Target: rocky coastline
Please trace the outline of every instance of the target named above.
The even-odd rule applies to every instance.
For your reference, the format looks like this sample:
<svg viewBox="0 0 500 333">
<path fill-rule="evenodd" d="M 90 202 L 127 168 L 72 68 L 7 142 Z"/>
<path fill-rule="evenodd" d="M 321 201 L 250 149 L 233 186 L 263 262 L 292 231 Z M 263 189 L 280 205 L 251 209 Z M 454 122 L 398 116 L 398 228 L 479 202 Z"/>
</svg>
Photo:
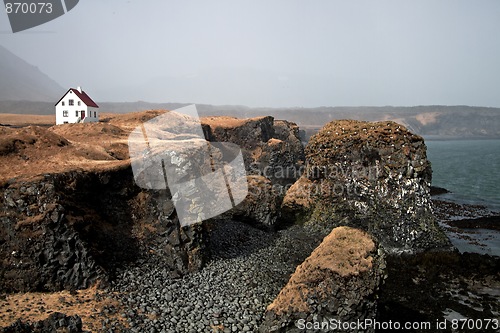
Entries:
<svg viewBox="0 0 500 333">
<path fill-rule="evenodd" d="M 248 176 L 249 194 L 240 205 L 216 218 L 186 227 L 180 226 L 169 190 L 145 190 L 136 186 L 126 151 L 120 144 L 133 127 L 160 114 L 157 110 L 140 114 L 111 118 L 91 129 L 107 136 L 98 153 L 90 154 L 77 132 L 89 129 L 71 125 L 49 129 L 5 129 L 0 144 L 0 160 L 13 162 L 22 160 L 36 170 L 36 154 L 44 147 L 64 156 L 85 158 L 85 167 L 71 167 L 53 172 L 18 174 L 2 179 L 0 212 L 0 332 L 48 332 L 65 327 L 70 332 L 321 332 L 316 328 L 297 324 L 330 321 L 345 322 L 370 319 L 382 322 L 448 322 L 448 333 L 455 318 L 470 318 L 476 320 L 500 318 L 500 259 L 496 256 L 462 253 L 455 249 L 449 236 L 450 229 L 488 228 L 498 231 L 498 214 L 474 216 L 458 221 L 449 216 L 463 216 L 468 207 L 458 206 L 431 197 L 432 170 L 427 160 L 424 140 L 397 123 L 389 122 L 334 121 L 328 124 L 303 147 L 296 124 L 270 117 L 239 119 L 227 117 L 208 117 L 201 120 L 206 140 L 230 142 L 241 146 Z M 44 298 L 47 294 L 61 295 L 51 308 Z M 365 332 L 382 331 L 370 326 Z M 84 300 L 85 291 L 93 290 Z"/>
</svg>

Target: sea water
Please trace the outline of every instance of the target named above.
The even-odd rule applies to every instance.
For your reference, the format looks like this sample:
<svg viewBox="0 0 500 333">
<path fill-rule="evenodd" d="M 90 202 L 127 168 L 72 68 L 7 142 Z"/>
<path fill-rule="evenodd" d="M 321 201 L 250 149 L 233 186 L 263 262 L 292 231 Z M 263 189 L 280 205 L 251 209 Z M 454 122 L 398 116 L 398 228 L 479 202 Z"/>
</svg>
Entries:
<svg viewBox="0 0 500 333">
<path fill-rule="evenodd" d="M 462 203 L 475 204 L 483 205 L 495 211 L 500 211 L 500 140 L 426 140 L 427 150 L 427 156 L 432 165 L 433 175 L 432 185 L 445 188 L 453 193 L 446 194 L 446 198 Z"/>
</svg>

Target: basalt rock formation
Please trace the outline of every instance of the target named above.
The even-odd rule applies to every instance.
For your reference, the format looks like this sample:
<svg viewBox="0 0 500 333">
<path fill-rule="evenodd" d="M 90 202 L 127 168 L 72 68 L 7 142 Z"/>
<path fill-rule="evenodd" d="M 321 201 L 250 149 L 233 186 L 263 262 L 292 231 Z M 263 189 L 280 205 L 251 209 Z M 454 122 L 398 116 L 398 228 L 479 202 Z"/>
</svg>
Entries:
<svg viewBox="0 0 500 333">
<path fill-rule="evenodd" d="M 297 124 L 282 120 L 276 120 L 271 116 L 241 119 L 229 117 L 210 117 L 202 118 L 202 123 L 209 126 L 207 136 L 209 141 L 228 142 L 236 144 L 242 148 L 247 172 L 251 175 L 258 175 L 266 177 L 274 183 L 281 185 L 293 184 L 299 177 L 298 171 L 304 163 L 304 150 L 299 137 L 299 130 Z"/>
<path fill-rule="evenodd" d="M 117 268 L 130 263 L 137 263 L 145 256 L 155 256 L 175 276 L 199 270 L 208 257 L 207 240 L 209 223 L 195 223 L 188 226 L 181 226 L 168 188 L 158 189 L 140 188 L 135 181 L 127 151 L 122 149 L 129 132 L 138 125 L 162 114 L 158 111 L 130 114 L 113 118 L 106 123 L 62 125 L 47 129 L 32 126 L 18 130 L 3 129 L 0 153 L 2 168 L 0 188 L 0 291 L 47 291 L 88 287 L 98 280 L 112 278 Z M 241 147 L 246 160 L 249 188 L 248 197 L 237 207 L 220 218 L 238 217 L 257 225 L 272 228 L 278 219 L 283 195 L 282 186 L 273 175 L 265 177 L 264 172 L 268 166 L 278 169 L 294 168 L 301 163 L 303 150 L 297 138 L 297 126 L 284 121 L 276 121 L 271 117 L 244 120 L 213 117 L 202 121 L 204 136 L 213 141 L 230 141 Z M 89 144 L 85 130 L 92 130 L 94 144 Z"/>
<path fill-rule="evenodd" d="M 270 180 L 263 176 L 255 175 L 247 176 L 248 188 L 248 194 L 243 202 L 237 206 L 227 214 L 231 218 L 239 219 L 246 222 L 251 225 L 270 230 L 274 229 L 278 221 L 280 214 L 280 209 L 282 198 L 280 191 L 281 187 L 275 188 Z"/>
<path fill-rule="evenodd" d="M 117 117 L 104 123 L 63 125 L 48 129 L 33 127 L 6 130 L 0 155 L 2 166 L 0 213 L 0 288 L 6 291 L 55 290 L 87 287 L 97 280 L 112 277 L 116 268 L 129 262 L 136 262 L 143 256 L 157 256 L 175 276 L 201 269 L 209 254 L 206 239 L 209 231 L 205 222 L 181 227 L 169 189 L 148 189 L 137 186 L 127 154 L 123 149 L 111 150 L 111 145 L 123 144 L 131 130 L 139 124 L 163 114 L 155 111 Z M 416 250 L 449 245 L 447 239 L 438 227 L 430 205 L 428 189 L 431 173 L 422 138 L 412 134 L 395 122 L 371 123 L 351 121 L 331 122 L 312 139 L 306 149 L 307 163 L 304 174 L 297 179 L 302 168 L 304 153 L 296 124 L 264 117 L 241 120 L 227 117 L 202 118 L 203 134 L 211 141 L 231 142 L 241 148 L 248 176 L 249 194 L 242 203 L 219 218 L 238 218 L 272 230 L 279 221 L 298 222 L 324 230 L 326 236 L 335 226 L 348 225 L 368 231 L 387 250 L 410 252 Z M 87 129 L 95 133 L 94 145 L 89 145 L 87 135 L 77 133 Z M 285 190 L 294 182 L 283 201 Z M 4 165 L 11 165 L 12 172 Z"/>
<path fill-rule="evenodd" d="M 346 329 L 340 325 L 344 323 L 350 323 L 363 322 L 367 319 L 374 319 L 376 315 L 376 294 L 385 276 L 385 261 L 384 256 L 370 236 L 362 231 L 347 227 L 338 227 L 331 232 L 303 263 L 299 265 L 287 284 L 280 292 L 274 301 L 268 306 L 264 322 L 260 328 L 260 332 L 299 332 L 305 330 L 309 332 L 318 332 L 330 330 L 340 330 L 348 332 L 357 332 L 363 328 L 354 327 Z M 374 332 L 374 329 L 367 328 L 364 332 Z"/>
<path fill-rule="evenodd" d="M 249 194 L 243 202 L 225 216 L 245 219 L 250 223 L 268 229 L 274 229 L 281 216 L 280 206 L 286 191 L 300 176 L 304 161 L 304 149 L 299 137 L 299 130 L 296 124 L 283 120 L 276 120 L 271 116 L 246 119 L 240 119 L 229 117 L 206 117 L 201 119 L 207 140 L 214 142 L 229 142 L 237 145 L 241 148 L 248 176 Z"/>
<path fill-rule="evenodd" d="M 113 276 L 114 270 L 121 265 L 133 262 L 142 256 L 154 252 L 167 258 L 167 265 L 176 275 L 199 269 L 203 263 L 204 235 L 199 225 L 180 228 L 176 219 L 172 204 L 164 191 L 148 191 L 139 189 L 134 183 L 130 167 L 125 167 L 95 172 L 71 171 L 66 173 L 48 174 L 29 181 L 14 182 L 2 190 L 3 199 L 0 203 L 0 219 L 2 223 L 0 230 L 0 255 L 2 259 L 0 266 L 0 289 L 8 291 L 51 290 L 82 288 L 88 287 L 98 279 L 106 279 Z"/>
<path fill-rule="evenodd" d="M 426 148 L 422 137 L 411 133 L 403 126 L 390 121 L 374 123 L 350 120 L 331 121 L 312 137 L 305 149 L 306 157 L 306 168 L 300 179 L 288 190 L 282 205 L 286 217 L 289 221 L 317 228 L 324 228 L 325 234 L 334 227 L 344 225 L 360 228 L 367 231 L 377 239 L 387 251 L 398 252 L 411 252 L 434 248 L 448 248 L 450 244 L 447 238 L 439 227 L 433 214 L 429 190 L 432 173 L 430 164 L 426 157 Z"/>
</svg>

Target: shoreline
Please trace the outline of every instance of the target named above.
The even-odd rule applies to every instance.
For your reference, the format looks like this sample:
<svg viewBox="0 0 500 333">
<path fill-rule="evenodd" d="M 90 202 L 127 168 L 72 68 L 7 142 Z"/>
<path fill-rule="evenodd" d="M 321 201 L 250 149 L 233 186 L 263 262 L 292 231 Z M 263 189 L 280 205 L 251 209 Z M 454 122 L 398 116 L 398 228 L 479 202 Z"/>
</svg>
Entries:
<svg viewBox="0 0 500 333">
<path fill-rule="evenodd" d="M 432 199 L 434 206 L 435 214 L 439 221 L 440 226 L 444 229 L 452 244 L 462 253 L 474 253 L 491 255 L 500 257 L 500 219 L 497 212 L 490 210 L 487 206 L 462 204 L 451 201 L 444 200 L 439 196 L 434 196 Z"/>
<path fill-rule="evenodd" d="M 262 322 L 266 307 L 274 299 L 296 268 L 314 249 L 321 241 L 321 236 L 299 226 L 294 226 L 274 232 L 267 232 L 239 221 L 219 221 L 210 238 L 211 258 L 203 269 L 180 278 L 170 277 L 162 267 L 164 259 L 153 249 L 134 265 L 120 270 L 112 282 L 95 291 L 96 299 L 91 302 L 107 299 L 113 306 L 104 306 L 90 317 L 84 317 L 84 326 L 94 331 L 140 332 L 152 330 L 170 332 L 256 332 Z M 500 282 L 496 276 L 496 267 L 500 266 L 500 256 L 495 256 L 455 251 L 393 256 L 388 261 L 388 277 L 381 291 L 377 321 L 409 322 L 445 320 L 452 314 L 474 319 L 483 318 L 488 312 L 491 316 L 500 314 Z M 453 216 L 473 216 L 482 210 L 478 207 L 470 207 L 438 201 L 436 207 L 442 226 L 447 227 L 442 218 Z M 9 315 L 14 322 L 15 309 L 9 313 L 0 313 L 4 323 Z M 20 310 L 35 305 L 20 301 L 17 305 Z M 3 294 L 0 300 L 7 302 L 16 295 Z M 29 320 L 30 313 L 19 314 L 15 317 Z M 478 312 L 477 307 L 481 307 L 485 312 Z M 35 298 L 26 297 L 33 302 L 37 302 Z M 86 291 L 75 291 L 77 295 Z M 64 307 L 57 310 L 64 313 Z M 468 230 L 454 227 L 464 232 Z"/>
</svg>

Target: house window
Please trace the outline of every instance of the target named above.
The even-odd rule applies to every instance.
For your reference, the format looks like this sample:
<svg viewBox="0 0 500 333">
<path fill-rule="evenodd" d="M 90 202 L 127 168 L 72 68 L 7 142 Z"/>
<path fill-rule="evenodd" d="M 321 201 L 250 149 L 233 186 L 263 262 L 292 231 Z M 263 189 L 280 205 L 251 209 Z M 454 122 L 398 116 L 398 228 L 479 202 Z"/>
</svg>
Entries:
<svg viewBox="0 0 500 333">
<path fill-rule="evenodd" d="M 96 118 L 96 111 L 94 111 L 94 118 Z"/>
<path fill-rule="evenodd" d="M 77 103 L 79 107 L 81 104 L 81 102 L 79 101 Z"/>
<path fill-rule="evenodd" d="M 75 116 L 78 117 L 79 115 L 79 111 L 75 111 Z"/>
<path fill-rule="evenodd" d="M 73 106 L 74 104 L 74 100 L 73 99 L 69 99 L 68 104 L 70 105 L 68 106 Z"/>
<path fill-rule="evenodd" d="M 62 102 L 62 106 L 65 106 L 65 102 L 63 100 Z"/>
<path fill-rule="evenodd" d="M 63 117 L 68 117 L 68 110 L 64 110 L 63 113 Z"/>
</svg>

